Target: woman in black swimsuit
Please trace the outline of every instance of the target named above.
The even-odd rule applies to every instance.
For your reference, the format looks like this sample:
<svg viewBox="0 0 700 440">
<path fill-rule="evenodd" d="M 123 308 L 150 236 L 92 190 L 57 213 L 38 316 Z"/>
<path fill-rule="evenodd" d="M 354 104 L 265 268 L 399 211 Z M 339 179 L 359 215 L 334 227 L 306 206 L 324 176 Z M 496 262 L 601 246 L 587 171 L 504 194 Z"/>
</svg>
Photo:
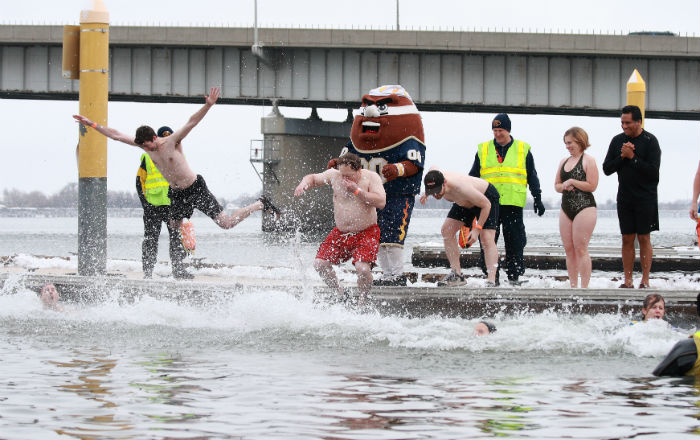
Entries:
<svg viewBox="0 0 700 440">
<path fill-rule="evenodd" d="M 559 219 L 560 232 L 565 250 L 567 267 L 571 288 L 577 288 L 580 275 L 581 288 L 587 288 L 591 277 L 591 261 L 588 251 L 588 246 L 597 218 L 596 204 L 593 194 L 598 184 L 598 171 L 596 163 L 593 157 L 583 152 L 590 146 L 587 133 L 579 127 L 572 127 L 564 133 L 564 142 L 570 156 L 562 160 L 559 165 L 555 180 L 555 191 L 562 193 L 561 209 Z"/>
</svg>

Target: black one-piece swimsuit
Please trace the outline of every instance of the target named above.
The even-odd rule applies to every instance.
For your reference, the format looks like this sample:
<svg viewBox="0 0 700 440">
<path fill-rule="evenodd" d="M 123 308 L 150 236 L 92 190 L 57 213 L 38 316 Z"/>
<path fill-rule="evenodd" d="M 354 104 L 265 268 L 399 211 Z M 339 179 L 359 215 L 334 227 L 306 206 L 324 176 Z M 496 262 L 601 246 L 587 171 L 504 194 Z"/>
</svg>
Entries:
<svg viewBox="0 0 700 440">
<path fill-rule="evenodd" d="M 564 190 L 562 194 L 561 208 L 564 213 L 573 221 L 577 214 L 584 209 L 590 207 L 596 207 L 594 195 L 590 192 L 586 192 L 574 187 L 572 191 Z M 567 161 L 564 162 L 560 170 L 560 178 L 561 182 L 571 179 L 582 181 L 586 181 L 586 174 L 582 164 L 583 154 L 576 165 L 568 172 L 564 169 Z"/>
</svg>

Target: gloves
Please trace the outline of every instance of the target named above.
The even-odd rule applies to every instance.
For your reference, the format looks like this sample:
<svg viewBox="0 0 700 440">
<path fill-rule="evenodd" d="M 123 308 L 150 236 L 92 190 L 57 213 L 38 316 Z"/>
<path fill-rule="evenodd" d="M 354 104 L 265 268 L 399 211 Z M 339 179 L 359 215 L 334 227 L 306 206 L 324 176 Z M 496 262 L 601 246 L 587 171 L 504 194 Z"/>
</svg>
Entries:
<svg viewBox="0 0 700 440">
<path fill-rule="evenodd" d="M 396 164 L 388 164 L 382 167 L 382 174 L 387 181 L 390 181 L 398 177 L 399 177 L 399 170 Z"/>
<path fill-rule="evenodd" d="M 328 163 L 327 165 L 327 169 L 336 168 L 337 168 L 337 166 L 338 158 L 332 158 Z"/>
<path fill-rule="evenodd" d="M 541 196 L 537 196 L 539 197 L 534 198 L 534 211 L 538 216 L 542 216 L 545 212 L 545 207 L 541 200 Z"/>
</svg>

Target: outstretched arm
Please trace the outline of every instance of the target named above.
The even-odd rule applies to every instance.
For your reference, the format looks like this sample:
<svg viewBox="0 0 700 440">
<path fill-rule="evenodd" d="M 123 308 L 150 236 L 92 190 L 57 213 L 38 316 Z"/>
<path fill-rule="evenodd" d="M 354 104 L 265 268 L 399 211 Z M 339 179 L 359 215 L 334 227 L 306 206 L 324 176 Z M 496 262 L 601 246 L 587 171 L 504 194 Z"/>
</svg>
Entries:
<svg viewBox="0 0 700 440">
<path fill-rule="evenodd" d="M 332 168 L 322 173 L 314 174 L 309 174 L 304 177 L 295 190 L 294 195 L 298 197 L 302 195 L 306 190 L 313 188 L 330 184 L 332 175 L 335 173 L 339 173 L 336 169 Z"/>
<path fill-rule="evenodd" d="M 202 120 L 209 110 L 216 102 L 220 94 L 220 90 L 219 87 L 212 87 L 208 96 L 205 97 L 205 105 L 192 115 L 185 125 L 171 135 L 175 140 L 176 143 L 180 143 L 198 123 Z"/>
<path fill-rule="evenodd" d="M 135 138 L 120 132 L 118 130 L 104 126 L 92 121 L 86 117 L 81 115 L 73 115 L 74 119 L 83 125 L 87 127 L 88 126 L 93 128 L 105 136 L 111 139 L 122 142 L 129 145 L 141 147 L 134 142 Z"/>
</svg>

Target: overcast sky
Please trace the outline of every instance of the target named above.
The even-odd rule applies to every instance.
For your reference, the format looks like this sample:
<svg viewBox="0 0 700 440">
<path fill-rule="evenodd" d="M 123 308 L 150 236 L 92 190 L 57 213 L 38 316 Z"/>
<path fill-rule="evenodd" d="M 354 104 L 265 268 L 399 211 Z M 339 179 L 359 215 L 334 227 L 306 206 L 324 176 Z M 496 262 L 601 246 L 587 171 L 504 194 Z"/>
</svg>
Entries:
<svg viewBox="0 0 700 440">
<path fill-rule="evenodd" d="M 638 1 L 634 2 L 590 0 L 586 2 L 501 0 L 497 2 L 400 0 L 400 28 L 484 30 L 490 29 L 619 33 L 644 30 L 653 30 L 700 36 L 700 0 Z M 75 156 L 77 130 L 71 116 L 78 108 L 78 102 L 9 100 L 0 99 L 3 132 L 0 144 L 3 165 L 0 174 L 0 189 L 15 188 L 25 191 L 38 190 L 51 194 L 77 179 Z M 204 175 L 215 196 L 230 198 L 259 191 L 261 184 L 248 160 L 250 139 L 260 139 L 260 118 L 269 113 L 270 107 L 216 105 L 185 141 L 185 151 L 194 171 Z M 530 142 L 546 200 L 559 200 L 553 186 L 557 163 L 567 154 L 561 138 L 564 131 L 575 124 L 589 132 L 592 146 L 589 150 L 601 167 L 611 137 L 621 131 L 618 118 L 602 118 L 532 115 L 511 115 L 513 136 Z M 258 26 L 359 27 L 390 28 L 396 25 L 396 0 L 380 0 L 369 3 L 325 0 L 258 0 Z M 212 25 L 253 26 L 253 0 L 218 1 L 203 0 L 187 3 L 156 0 L 104 0 L 112 25 Z M 467 172 L 473 161 L 476 144 L 491 137 L 490 124 L 493 114 L 422 112 L 427 148 L 426 165 Z M 658 136 L 662 150 L 660 201 L 690 200 L 692 180 L 700 158 L 700 122 L 647 119 L 645 128 Z M 3 2 L 0 24 L 78 24 L 81 9 L 91 8 L 92 0 L 24 0 L 19 2 Z M 140 124 L 180 126 L 201 106 L 190 104 L 152 104 L 111 102 L 109 108 L 109 125 L 130 134 Z M 108 145 L 108 189 L 134 191 L 134 178 L 142 150 L 111 141 Z M 596 197 L 601 201 L 614 198 L 617 187 L 616 176 L 607 177 L 602 174 Z M 323 119 L 341 121 L 347 116 L 345 110 L 322 110 L 318 112 Z M 307 117 L 311 110 L 282 107 L 282 114 L 291 117 Z"/>
</svg>

